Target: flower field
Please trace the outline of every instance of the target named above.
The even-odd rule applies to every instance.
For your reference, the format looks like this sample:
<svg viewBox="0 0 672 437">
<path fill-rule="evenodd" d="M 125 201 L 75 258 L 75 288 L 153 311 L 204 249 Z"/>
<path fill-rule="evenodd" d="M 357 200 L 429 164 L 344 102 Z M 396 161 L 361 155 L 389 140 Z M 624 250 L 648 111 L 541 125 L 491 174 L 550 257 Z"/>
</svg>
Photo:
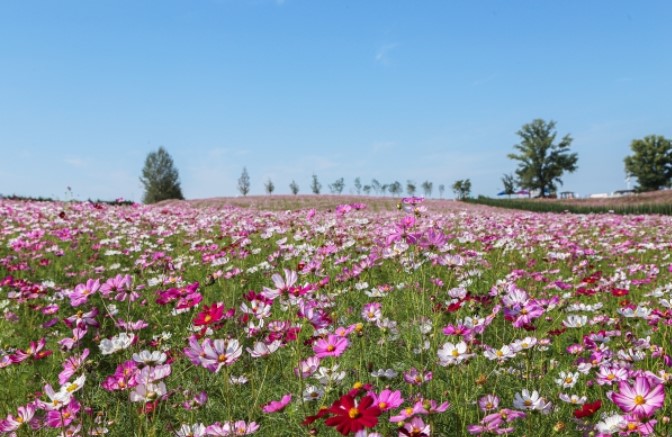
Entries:
<svg viewBox="0 0 672 437">
<path fill-rule="evenodd" d="M 263 210 L 254 208 L 191 206 L 183 202 L 156 206 L 0 201 L 0 435 L 33 436 L 310 436 L 448 436 L 481 435 L 549 436 L 672 435 L 670 396 L 665 393 L 672 380 L 670 336 L 672 321 L 672 218 L 660 216 L 541 214 L 490 208 L 453 202 L 450 208 L 433 208 L 436 204 L 409 197 L 396 210 L 380 210 L 355 201 L 328 209 Z"/>
</svg>

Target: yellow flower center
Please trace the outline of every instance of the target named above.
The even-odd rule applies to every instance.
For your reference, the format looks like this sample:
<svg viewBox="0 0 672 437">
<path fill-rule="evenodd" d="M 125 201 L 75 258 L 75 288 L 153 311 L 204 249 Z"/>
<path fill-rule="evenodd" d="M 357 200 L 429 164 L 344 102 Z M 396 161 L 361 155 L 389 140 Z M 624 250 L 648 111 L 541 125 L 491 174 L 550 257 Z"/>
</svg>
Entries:
<svg viewBox="0 0 672 437">
<path fill-rule="evenodd" d="M 520 313 L 523 315 L 527 315 L 528 314 L 528 310 L 526 308 L 522 308 L 524 309 L 521 309 Z"/>
<path fill-rule="evenodd" d="M 405 412 L 407 416 L 411 416 L 413 413 L 413 408 L 409 407 L 405 409 Z"/>
<path fill-rule="evenodd" d="M 378 405 L 381 410 L 385 410 L 386 409 L 388 404 L 385 402 L 379 402 L 379 404 Z"/>
<path fill-rule="evenodd" d="M 495 354 L 496 354 L 497 357 L 501 357 L 505 355 L 504 354 L 501 350 L 497 350 Z"/>
<path fill-rule="evenodd" d="M 629 431 L 633 431 L 637 429 L 637 424 L 632 422 L 630 422 L 627 424 L 627 428 Z"/>
<path fill-rule="evenodd" d="M 204 322 L 207 323 L 211 321 L 212 320 L 212 316 L 208 314 L 204 317 Z"/>
<path fill-rule="evenodd" d="M 646 402 L 644 397 L 640 395 L 638 395 L 634 398 L 634 402 L 637 406 L 645 404 L 645 402 Z"/>
<path fill-rule="evenodd" d="M 611 374 L 607 375 L 606 379 L 610 381 L 614 379 L 615 379 L 615 375 L 613 373 L 609 373 Z"/>
<path fill-rule="evenodd" d="M 227 359 L 227 355 L 225 353 L 218 355 L 218 362 L 225 362 Z"/>
<path fill-rule="evenodd" d="M 525 406 L 528 407 L 532 406 L 532 401 L 530 400 L 525 400 L 524 403 Z"/>
<path fill-rule="evenodd" d="M 453 349 L 451 353 L 452 356 L 454 357 L 458 357 L 459 355 L 459 351 L 457 349 Z"/>
<path fill-rule="evenodd" d="M 352 407 L 348 412 L 348 416 L 352 419 L 354 419 L 360 416 L 360 412 L 359 412 L 358 408 Z"/>
<path fill-rule="evenodd" d="M 571 384 L 573 382 L 573 378 L 571 377 L 566 377 L 564 381 L 567 384 Z"/>
<path fill-rule="evenodd" d="M 353 386 L 354 389 L 361 389 L 359 388 L 363 387 L 363 383 L 362 383 L 358 381 L 354 383 Z"/>
<path fill-rule="evenodd" d="M 80 387 L 77 384 L 73 383 L 69 385 L 68 385 L 66 389 L 66 391 L 71 393 L 78 389 Z"/>
<path fill-rule="evenodd" d="M 328 353 L 329 352 L 333 352 L 335 350 L 335 346 L 331 344 L 329 344 L 326 349 Z"/>
</svg>

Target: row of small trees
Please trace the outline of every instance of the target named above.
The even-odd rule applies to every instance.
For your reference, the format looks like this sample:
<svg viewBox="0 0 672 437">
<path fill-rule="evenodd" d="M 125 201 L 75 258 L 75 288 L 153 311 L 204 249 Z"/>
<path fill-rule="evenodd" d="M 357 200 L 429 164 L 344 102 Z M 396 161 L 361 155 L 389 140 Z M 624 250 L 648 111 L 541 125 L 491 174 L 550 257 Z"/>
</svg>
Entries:
<svg viewBox="0 0 672 437">
<path fill-rule="evenodd" d="M 148 154 L 140 179 L 145 188 L 143 203 L 153 203 L 169 199 L 183 199 L 178 172 L 174 165 L 173 159 L 162 146 L 156 151 Z M 376 179 L 372 179 L 370 184 L 363 184 L 358 176 L 354 181 L 353 186 L 356 194 L 401 196 L 404 192 L 404 186 L 398 181 L 387 183 L 381 183 Z M 467 179 L 458 181 L 453 184 L 453 190 L 459 199 L 469 197 L 472 183 Z M 246 196 L 250 193 L 251 185 L 251 179 L 245 166 L 238 180 L 238 189 L 241 195 Z M 327 186 L 332 194 L 342 194 L 345 187 L 345 179 L 342 177 Z M 319 195 L 322 191 L 322 186 L 317 175 L 313 174 L 311 179 L 310 190 L 314 194 Z M 430 181 L 424 181 L 419 185 L 427 198 L 432 196 L 434 184 Z M 410 196 L 415 196 L 418 187 L 414 181 L 408 180 L 405 186 L 406 193 Z M 272 195 L 276 187 L 272 180 L 268 179 L 264 184 L 265 193 Z M 296 195 L 301 191 L 297 181 L 292 180 L 289 186 L 291 193 Z M 445 190 L 445 185 L 441 183 L 438 187 L 439 196 L 443 197 Z"/>
<path fill-rule="evenodd" d="M 404 187 L 406 193 L 410 196 L 414 196 L 418 191 L 418 187 L 414 181 L 408 180 L 405 186 L 400 182 L 396 181 L 389 183 L 381 183 L 376 179 L 372 179 L 371 183 L 363 185 L 360 177 L 356 177 L 353 182 L 354 194 L 377 195 L 385 195 L 400 196 L 404 194 Z M 238 189 L 241 195 L 245 196 L 250 193 L 251 184 L 249 174 L 245 167 L 242 173 L 238 180 Z M 453 190 L 459 198 L 468 197 L 470 193 L 471 183 L 468 179 L 457 181 L 453 186 Z M 339 195 L 343 193 L 345 186 L 345 180 L 342 176 L 332 183 L 327 185 L 330 193 Z M 319 180 L 317 175 L 313 174 L 311 180 L 310 187 L 310 192 L 317 195 L 322 193 L 322 185 Z M 422 191 L 426 197 L 432 197 L 434 185 L 432 181 L 425 181 L 420 184 Z M 275 190 L 275 185 L 270 178 L 264 184 L 264 189 L 266 194 L 271 195 Z M 300 191 L 300 187 L 296 181 L 292 180 L 289 187 L 292 194 L 297 195 Z M 443 197 L 445 190 L 445 185 L 441 183 L 438 187 L 439 196 Z"/>
<path fill-rule="evenodd" d="M 515 194 L 516 187 L 537 192 L 539 196 L 546 196 L 556 191 L 558 185 L 562 185 L 562 177 L 565 172 L 574 172 L 578 167 L 578 155 L 570 151 L 572 140 L 571 135 L 566 135 L 556 142 L 555 122 L 538 119 L 524 125 L 517 133 L 522 141 L 513 148 L 518 152 L 507 155 L 511 159 L 519 162 L 515 174 L 505 174 L 502 179 L 504 189 L 503 194 Z M 631 147 L 633 154 L 624 159 L 626 173 L 638 180 L 637 191 L 651 191 L 672 186 L 672 140 L 659 136 L 651 135 L 641 139 L 632 140 Z M 179 176 L 172 159 L 162 146 L 148 155 L 140 179 L 146 189 L 143 198 L 144 203 L 153 203 L 166 199 L 183 199 Z M 398 181 L 382 183 L 373 178 L 369 184 L 363 184 L 358 176 L 353 185 L 355 194 L 401 196 L 404 192 L 413 197 L 419 188 L 411 179 L 404 185 Z M 458 199 L 469 198 L 471 191 L 471 180 L 465 179 L 454 182 L 452 189 Z M 238 181 L 239 192 L 244 196 L 250 193 L 251 181 L 245 167 Z M 346 186 L 342 177 L 327 186 L 332 194 L 341 194 Z M 313 194 L 320 194 L 323 186 L 314 173 L 309 187 Z M 428 180 L 419 184 L 425 196 L 432 197 L 434 184 Z M 270 195 L 275 191 L 275 184 L 269 179 L 264 184 L 265 192 Z M 298 194 L 301 188 L 293 179 L 289 186 L 292 194 Z M 438 187 L 439 197 L 443 197 L 446 187 L 441 183 Z"/>
</svg>

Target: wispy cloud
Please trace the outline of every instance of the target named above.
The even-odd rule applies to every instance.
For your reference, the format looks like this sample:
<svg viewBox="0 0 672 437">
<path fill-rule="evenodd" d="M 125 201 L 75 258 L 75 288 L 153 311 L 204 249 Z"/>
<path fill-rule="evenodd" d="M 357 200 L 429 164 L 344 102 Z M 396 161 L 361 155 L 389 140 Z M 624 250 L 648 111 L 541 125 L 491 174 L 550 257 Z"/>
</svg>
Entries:
<svg viewBox="0 0 672 437">
<path fill-rule="evenodd" d="M 371 150 L 375 153 L 376 153 L 388 150 L 394 148 L 395 144 L 394 142 L 390 141 L 380 141 L 378 142 L 374 142 L 371 146 Z"/>
<path fill-rule="evenodd" d="M 496 72 L 491 74 L 487 76 L 487 77 L 474 80 L 472 83 L 473 86 L 479 86 L 487 83 L 493 81 L 497 76 Z"/>
<path fill-rule="evenodd" d="M 390 44 L 384 44 L 378 48 L 375 54 L 375 61 L 380 64 L 385 65 L 390 65 L 392 62 L 390 55 L 391 52 L 398 47 L 398 43 L 392 43 Z"/>
<path fill-rule="evenodd" d="M 86 161 L 80 158 L 74 157 L 69 157 L 64 159 L 64 162 L 69 165 L 76 168 L 83 168 L 87 166 L 87 165 Z"/>
</svg>

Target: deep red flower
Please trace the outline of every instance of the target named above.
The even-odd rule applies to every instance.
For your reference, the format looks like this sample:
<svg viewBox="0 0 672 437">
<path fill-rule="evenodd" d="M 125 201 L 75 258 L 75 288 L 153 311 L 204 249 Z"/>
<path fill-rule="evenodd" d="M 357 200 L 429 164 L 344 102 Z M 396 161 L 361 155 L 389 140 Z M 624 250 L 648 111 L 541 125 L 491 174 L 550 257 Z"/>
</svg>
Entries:
<svg viewBox="0 0 672 437">
<path fill-rule="evenodd" d="M 614 296 L 620 297 L 625 296 L 629 294 L 629 292 L 627 289 L 623 289 L 615 288 L 611 290 L 611 294 Z"/>
<path fill-rule="evenodd" d="M 573 415 L 578 419 L 589 417 L 593 415 L 600 409 L 602 404 L 600 399 L 592 403 L 585 403 L 581 408 L 574 411 Z"/>
<path fill-rule="evenodd" d="M 198 313 L 193 323 L 196 326 L 205 326 L 213 324 L 219 321 L 223 318 L 225 309 L 224 304 L 219 302 L 209 306 L 205 305 L 202 311 Z"/>
<path fill-rule="evenodd" d="M 335 427 L 340 434 L 345 435 L 376 426 L 378 422 L 378 418 L 381 414 L 381 410 L 377 405 L 373 405 L 374 401 L 372 397 L 367 395 L 361 398 L 357 405 L 354 398 L 347 394 L 342 396 L 339 400 L 335 401 L 327 411 L 334 416 L 325 420 L 325 425 Z"/>
</svg>

